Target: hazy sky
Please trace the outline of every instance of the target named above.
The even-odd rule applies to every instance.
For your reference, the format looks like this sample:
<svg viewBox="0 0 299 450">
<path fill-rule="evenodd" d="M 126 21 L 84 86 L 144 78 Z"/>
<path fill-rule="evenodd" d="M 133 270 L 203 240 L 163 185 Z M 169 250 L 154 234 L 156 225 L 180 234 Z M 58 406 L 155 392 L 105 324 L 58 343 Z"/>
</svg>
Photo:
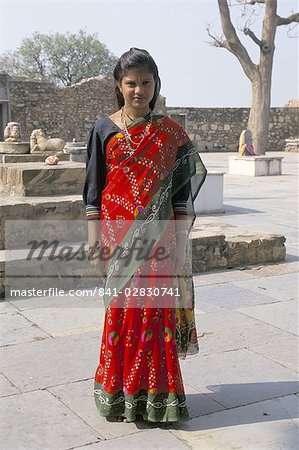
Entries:
<svg viewBox="0 0 299 450">
<path fill-rule="evenodd" d="M 208 23 L 218 36 L 221 31 L 217 4 L 217 0 L 144 0 L 76 1 L 72 0 L 30 1 L 21 0 L 17 1 L 0 0 L 0 53 L 17 48 L 23 39 L 36 31 L 45 33 L 56 32 L 76 32 L 81 28 L 90 33 L 97 32 L 101 41 L 118 57 L 132 46 L 148 49 L 157 62 L 162 80 L 162 94 L 166 96 L 168 106 L 220 107 L 229 106 L 249 106 L 251 98 L 251 87 L 236 58 L 225 49 L 218 49 L 209 45 L 206 29 Z M 277 32 L 272 89 L 272 106 L 283 106 L 290 99 L 298 98 L 298 39 L 287 37 L 287 27 L 279 27 Z M 297 0 L 278 0 L 278 13 L 283 17 L 299 9 Z M 257 46 L 248 38 L 242 35 L 242 41 L 248 43 L 248 49 L 255 63 L 258 62 Z M 240 9 L 236 5 L 231 12 L 241 24 Z M 261 23 L 258 21 L 253 27 L 258 35 Z"/>
</svg>

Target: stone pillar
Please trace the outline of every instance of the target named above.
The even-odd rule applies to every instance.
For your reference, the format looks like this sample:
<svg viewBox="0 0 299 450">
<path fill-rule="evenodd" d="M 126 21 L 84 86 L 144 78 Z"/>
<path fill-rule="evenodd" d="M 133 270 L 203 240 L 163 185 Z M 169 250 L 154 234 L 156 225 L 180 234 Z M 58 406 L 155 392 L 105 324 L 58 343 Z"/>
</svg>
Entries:
<svg viewBox="0 0 299 450">
<path fill-rule="evenodd" d="M 10 99 L 9 92 L 9 75 L 4 71 L 0 71 L 0 141 L 4 141 L 4 130 L 7 123 L 11 121 Z"/>
</svg>

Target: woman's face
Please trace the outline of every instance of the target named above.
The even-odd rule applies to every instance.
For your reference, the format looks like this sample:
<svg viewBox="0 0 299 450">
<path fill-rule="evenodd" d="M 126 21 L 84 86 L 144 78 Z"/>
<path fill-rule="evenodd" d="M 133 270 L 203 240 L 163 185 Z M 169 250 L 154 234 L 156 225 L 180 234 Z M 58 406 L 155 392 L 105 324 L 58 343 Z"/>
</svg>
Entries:
<svg viewBox="0 0 299 450">
<path fill-rule="evenodd" d="M 147 68 L 140 68 L 136 69 L 132 69 L 128 71 L 121 81 L 119 87 L 123 95 L 125 103 L 125 107 L 132 108 L 136 110 L 144 111 L 149 109 L 149 104 L 152 99 L 154 95 L 155 87 L 155 82 L 153 74 L 149 72 Z"/>
</svg>

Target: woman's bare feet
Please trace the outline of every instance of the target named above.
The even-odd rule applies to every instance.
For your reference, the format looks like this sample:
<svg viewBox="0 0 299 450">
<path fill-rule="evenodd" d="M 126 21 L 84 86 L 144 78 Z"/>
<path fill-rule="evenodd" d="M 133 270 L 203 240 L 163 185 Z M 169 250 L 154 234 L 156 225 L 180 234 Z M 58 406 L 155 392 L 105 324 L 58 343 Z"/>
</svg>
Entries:
<svg viewBox="0 0 299 450">
<path fill-rule="evenodd" d="M 121 416 L 109 416 L 111 417 L 107 417 L 106 419 L 111 422 L 123 422 L 127 423 L 129 422 L 128 419 Z"/>
</svg>

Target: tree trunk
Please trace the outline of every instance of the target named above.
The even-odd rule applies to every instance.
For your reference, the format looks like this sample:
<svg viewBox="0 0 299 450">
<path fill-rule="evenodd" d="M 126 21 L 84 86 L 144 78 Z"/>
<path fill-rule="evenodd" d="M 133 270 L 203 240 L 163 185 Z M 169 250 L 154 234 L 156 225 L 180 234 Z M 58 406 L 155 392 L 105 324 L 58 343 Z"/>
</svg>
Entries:
<svg viewBox="0 0 299 450">
<path fill-rule="evenodd" d="M 270 107 L 271 97 L 271 72 L 264 76 L 258 71 L 252 84 L 252 103 L 248 123 L 248 128 L 251 132 L 253 137 L 253 144 L 254 150 L 257 155 L 264 155 L 267 149 L 268 136 L 269 132 Z"/>
</svg>

